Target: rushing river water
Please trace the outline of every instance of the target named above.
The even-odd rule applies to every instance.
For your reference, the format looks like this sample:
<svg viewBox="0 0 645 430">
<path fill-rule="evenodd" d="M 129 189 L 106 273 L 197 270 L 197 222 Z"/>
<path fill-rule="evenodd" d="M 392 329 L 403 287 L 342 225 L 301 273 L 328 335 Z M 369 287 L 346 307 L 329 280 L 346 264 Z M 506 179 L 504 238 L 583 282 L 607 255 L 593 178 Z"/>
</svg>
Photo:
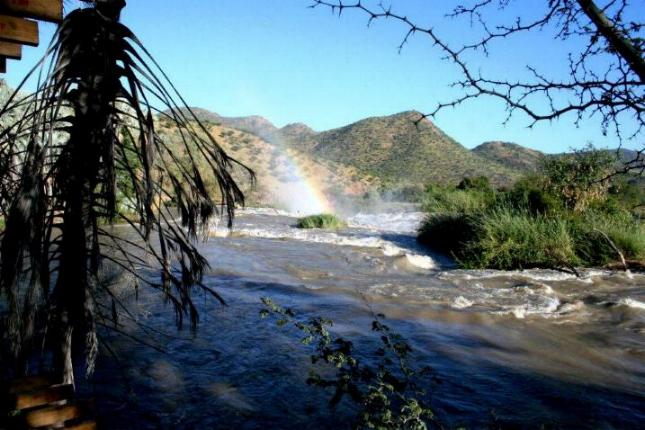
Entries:
<svg viewBox="0 0 645 430">
<path fill-rule="evenodd" d="M 336 232 L 297 230 L 294 217 L 272 210 L 248 210 L 239 214 L 233 232 L 213 226 L 212 239 L 201 246 L 212 267 L 205 281 L 224 297 L 229 306 L 221 306 L 206 297 L 200 299 L 201 321 L 197 332 L 174 330 L 174 313 L 154 295 L 141 290 L 137 302 L 131 297 L 136 317 L 147 329 L 130 327 L 130 332 L 164 351 L 135 343 L 122 336 L 112 336 L 110 346 L 119 359 L 103 353 L 91 393 L 95 397 L 99 415 L 105 428 L 207 428 L 267 429 L 272 428 L 348 428 L 352 411 L 347 404 L 334 411 L 326 405 L 332 393 L 306 385 L 311 350 L 299 343 L 299 334 L 259 317 L 260 298 L 266 296 L 307 316 L 320 315 L 334 320 L 334 333 L 354 340 L 359 351 L 371 351 L 376 338 L 371 331 L 372 310 L 386 315 L 388 324 L 411 342 L 414 364 L 432 366 L 434 379 L 430 389 L 433 409 L 447 427 L 580 428 L 641 428 L 645 420 L 645 275 L 586 270 L 580 278 L 554 271 L 495 272 L 454 270 L 449 261 L 416 245 L 414 234 L 422 215 L 414 212 L 360 214 L 349 218 L 350 228 Z"/>
</svg>

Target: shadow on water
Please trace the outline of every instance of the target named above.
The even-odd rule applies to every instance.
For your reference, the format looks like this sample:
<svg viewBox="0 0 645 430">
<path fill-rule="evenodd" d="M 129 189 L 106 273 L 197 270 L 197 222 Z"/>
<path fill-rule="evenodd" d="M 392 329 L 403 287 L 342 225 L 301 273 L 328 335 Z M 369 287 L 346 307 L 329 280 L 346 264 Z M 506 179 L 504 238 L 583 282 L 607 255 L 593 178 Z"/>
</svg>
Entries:
<svg viewBox="0 0 645 430">
<path fill-rule="evenodd" d="M 143 294 L 134 305 L 145 324 L 168 335 L 146 333 L 139 328 L 130 327 L 131 332 L 164 348 L 165 354 L 118 336 L 106 334 L 116 358 L 104 353 L 99 360 L 93 387 L 84 387 L 96 397 L 102 428 L 158 429 L 221 428 L 256 429 L 348 428 L 353 409 L 345 403 L 334 412 L 326 405 L 332 394 L 305 384 L 310 365 L 308 348 L 300 344 L 298 334 L 259 317 L 260 297 L 269 296 L 281 305 L 293 307 L 303 317 L 321 315 L 335 320 L 334 333 L 353 340 L 364 361 L 375 359 L 371 354 L 378 339 L 370 331 L 371 314 L 361 296 L 327 294 L 298 285 L 250 282 L 233 276 L 210 278 L 210 283 L 227 298 L 230 306 L 222 307 L 204 299 L 200 304 L 201 321 L 197 332 L 174 330 L 172 311 L 158 302 L 155 297 Z M 645 420 L 644 395 L 617 388 L 568 381 L 525 369 L 514 368 L 487 360 L 485 355 L 498 345 L 471 336 L 458 325 L 454 326 L 442 322 L 409 320 L 397 315 L 388 324 L 409 340 L 415 350 L 415 365 L 430 365 L 440 383 L 432 388 L 432 406 L 447 426 L 519 428 L 636 428 Z"/>
</svg>

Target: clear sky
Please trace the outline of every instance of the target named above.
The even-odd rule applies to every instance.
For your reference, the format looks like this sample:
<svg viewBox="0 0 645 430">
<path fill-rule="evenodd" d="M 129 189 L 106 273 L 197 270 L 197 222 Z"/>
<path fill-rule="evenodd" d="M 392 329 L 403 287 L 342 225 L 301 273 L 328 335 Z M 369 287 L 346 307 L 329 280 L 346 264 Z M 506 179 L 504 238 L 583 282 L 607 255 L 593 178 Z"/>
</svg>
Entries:
<svg viewBox="0 0 645 430">
<path fill-rule="evenodd" d="M 425 36 L 416 36 L 399 55 L 397 48 L 405 29 L 393 22 L 378 23 L 367 29 L 365 15 L 349 12 L 340 19 L 324 9 L 309 9 L 310 0 L 129 0 L 122 21 L 135 32 L 168 73 L 189 104 L 205 108 L 227 116 L 262 115 L 280 127 L 292 122 L 303 122 L 317 130 L 335 128 L 369 116 L 386 115 L 413 109 L 428 113 L 440 101 L 447 101 L 459 93 L 448 85 L 458 77 L 456 67 L 440 59 L 441 55 Z M 592 142 L 599 146 L 617 146 L 615 138 L 601 136 L 597 119 L 586 121 L 577 129 L 570 118 L 528 129 L 529 119 L 520 115 L 504 126 L 505 111 L 501 102 L 491 99 L 481 99 L 438 114 L 433 122 L 466 147 L 473 147 L 487 140 L 512 141 L 548 152 L 558 152 Z M 481 63 L 482 70 L 500 77 L 509 77 L 524 73 L 524 65 L 529 63 L 557 77 L 565 77 L 567 70 L 561 60 L 566 53 L 566 44 L 553 42 L 546 33 L 530 38 L 511 39 L 492 51 L 490 57 Z M 428 7 L 429 0 L 392 0 L 393 9 L 402 11 L 421 24 L 431 22 L 451 41 L 472 36 L 472 29 L 464 23 L 442 19 L 440 12 Z M 7 78 L 10 85 L 16 85 L 41 54 L 51 37 L 55 26 L 41 23 L 41 48 L 25 48 L 22 62 L 9 61 Z M 542 2 L 522 0 L 519 5 L 529 9 Z M 639 142 L 630 142 L 627 147 L 636 147 Z M 447 1 L 432 4 L 453 4 Z"/>
</svg>

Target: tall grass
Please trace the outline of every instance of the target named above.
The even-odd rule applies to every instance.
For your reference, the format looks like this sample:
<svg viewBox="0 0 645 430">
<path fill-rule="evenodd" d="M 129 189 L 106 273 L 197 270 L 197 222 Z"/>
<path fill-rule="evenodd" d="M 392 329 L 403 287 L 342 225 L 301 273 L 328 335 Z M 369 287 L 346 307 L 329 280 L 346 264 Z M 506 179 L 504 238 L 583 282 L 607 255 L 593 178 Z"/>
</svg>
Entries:
<svg viewBox="0 0 645 430">
<path fill-rule="evenodd" d="M 633 205 L 621 203 L 620 198 L 614 197 L 589 205 L 585 211 L 575 211 L 566 207 L 558 196 L 541 188 L 539 182 L 534 180 L 523 180 L 510 190 L 502 191 L 440 187 L 428 187 L 425 208 L 428 214 L 419 232 L 419 241 L 451 256 L 464 268 L 475 269 L 487 268 L 505 270 L 531 268 L 563 268 L 603 266 L 621 261 L 621 256 L 628 260 L 645 260 L 645 226 L 638 214 L 630 209 Z"/>
<path fill-rule="evenodd" d="M 576 240 L 576 249 L 582 260 L 588 265 L 596 266 L 609 264 L 617 261 L 619 257 L 614 246 L 629 260 L 645 260 L 645 226 L 641 220 L 625 213 L 614 214 L 610 215 L 605 213 L 590 212 L 581 217 L 574 217 L 569 221 L 571 229 Z"/>
<path fill-rule="evenodd" d="M 459 260 L 464 268 L 494 268 L 504 270 L 519 269 L 532 267 L 543 268 L 575 266 L 581 263 L 575 251 L 575 240 L 570 233 L 566 221 L 555 218 L 550 218 L 540 215 L 534 216 L 527 212 L 517 211 L 505 208 L 493 210 L 484 216 L 476 217 L 473 229 L 476 233 L 472 240 L 466 242 Z"/>
</svg>

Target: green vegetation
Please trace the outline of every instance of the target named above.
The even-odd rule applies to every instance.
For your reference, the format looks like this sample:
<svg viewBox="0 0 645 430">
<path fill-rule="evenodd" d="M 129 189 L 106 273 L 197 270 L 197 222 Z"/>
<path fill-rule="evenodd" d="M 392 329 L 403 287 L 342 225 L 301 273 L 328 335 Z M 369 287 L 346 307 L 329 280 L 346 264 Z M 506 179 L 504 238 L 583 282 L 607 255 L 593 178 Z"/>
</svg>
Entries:
<svg viewBox="0 0 645 430">
<path fill-rule="evenodd" d="M 318 214 L 305 217 L 298 219 L 297 227 L 303 229 L 311 229 L 315 228 L 326 229 L 338 229 L 346 227 L 346 224 L 343 220 L 332 214 Z"/>
<path fill-rule="evenodd" d="M 303 336 L 300 340 L 302 344 L 313 348 L 311 356 L 312 369 L 307 384 L 325 389 L 332 389 L 334 393 L 329 402 L 330 407 L 334 408 L 346 397 L 358 408 L 351 428 L 358 429 L 392 429 L 425 430 L 431 422 L 435 422 L 432 410 L 427 405 L 427 394 L 420 386 L 420 379 L 430 375 L 430 368 L 415 369 L 408 363 L 412 349 L 403 337 L 382 323 L 384 315 L 374 315 L 372 330 L 380 341 L 376 351 L 368 356 L 376 357 L 374 361 L 370 360 L 363 362 L 359 359 L 353 343 L 345 338 L 334 337 L 330 331 L 333 325 L 331 320 L 319 317 L 313 317 L 306 319 L 299 318 L 292 309 L 281 307 L 268 298 L 263 298 L 264 309 L 260 310 L 262 318 L 275 317 L 278 327 L 290 327 Z"/>
<path fill-rule="evenodd" d="M 419 241 L 453 256 L 462 267 L 476 269 L 489 268 L 506 270 L 528 268 L 573 268 L 583 266 L 602 266 L 626 260 L 641 260 L 645 258 L 645 225 L 642 220 L 641 208 L 645 194 L 642 187 L 632 177 L 609 178 L 615 161 L 607 151 L 596 151 L 588 148 L 565 156 L 549 158 L 543 161 L 540 172 L 520 179 L 511 189 L 495 190 L 485 178 L 468 178 L 456 187 L 432 185 L 427 188 L 424 200 L 424 207 L 428 215 L 420 230 Z"/>
</svg>

